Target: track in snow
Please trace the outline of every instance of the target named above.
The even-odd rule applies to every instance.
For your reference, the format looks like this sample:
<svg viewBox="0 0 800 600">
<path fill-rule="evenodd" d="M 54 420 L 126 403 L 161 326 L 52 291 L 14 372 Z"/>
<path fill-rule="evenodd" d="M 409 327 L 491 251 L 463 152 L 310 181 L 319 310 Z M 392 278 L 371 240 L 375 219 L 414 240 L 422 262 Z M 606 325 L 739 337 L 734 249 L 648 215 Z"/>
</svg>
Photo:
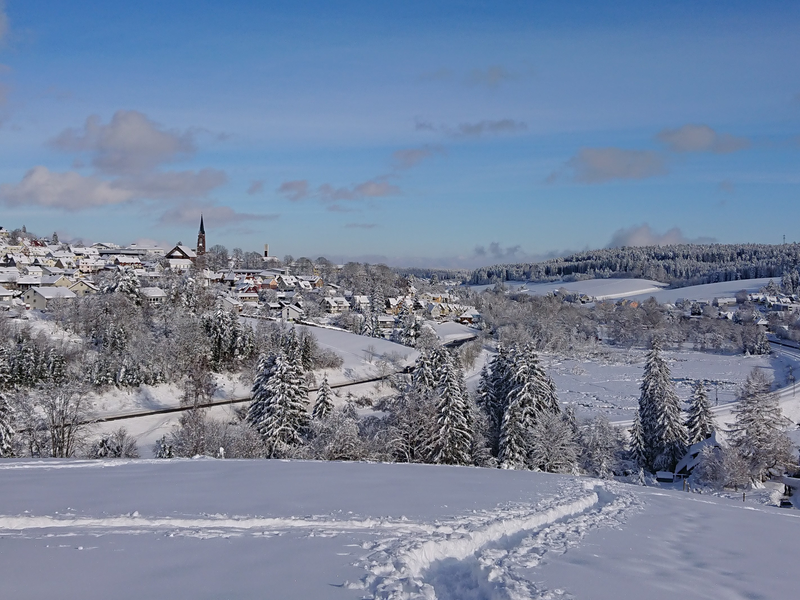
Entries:
<svg viewBox="0 0 800 600">
<path fill-rule="evenodd" d="M 635 495 L 620 485 L 607 482 L 574 482 L 564 485 L 562 493 L 535 506 L 525 505 L 510 506 L 454 520 L 453 525 L 443 524 L 426 534 L 398 535 L 382 539 L 370 546 L 361 564 L 369 572 L 361 581 L 345 584 L 352 589 L 362 589 L 368 592 L 367 598 L 393 600 L 508 600 L 570 598 L 564 591 L 540 589 L 533 580 L 533 569 L 541 564 L 547 554 L 560 554 L 579 542 L 587 532 L 602 527 L 621 525 L 627 512 L 639 505 Z"/>
<path fill-rule="evenodd" d="M 17 538 L 71 537 L 77 534 L 102 535 L 149 535 L 199 538 L 272 537 L 291 532 L 309 537 L 331 537 L 346 533 L 355 538 L 364 552 L 356 564 L 367 572 L 363 579 L 341 586 L 361 593 L 364 598 L 403 600 L 422 599 L 458 600 L 543 598 L 569 598 L 564 592 L 539 589 L 535 581 L 535 570 L 549 555 L 562 553 L 575 544 L 588 532 L 599 527 L 618 525 L 637 503 L 636 496 L 622 485 L 594 480 L 572 480 L 564 483 L 557 494 L 536 504 L 515 504 L 459 515 L 443 521 L 418 522 L 405 519 L 357 518 L 336 519 L 331 516 L 269 517 L 212 514 L 168 516 L 142 516 L 137 513 L 108 516 L 70 514 L 30 515 L 0 515 L 0 537 Z"/>
</svg>

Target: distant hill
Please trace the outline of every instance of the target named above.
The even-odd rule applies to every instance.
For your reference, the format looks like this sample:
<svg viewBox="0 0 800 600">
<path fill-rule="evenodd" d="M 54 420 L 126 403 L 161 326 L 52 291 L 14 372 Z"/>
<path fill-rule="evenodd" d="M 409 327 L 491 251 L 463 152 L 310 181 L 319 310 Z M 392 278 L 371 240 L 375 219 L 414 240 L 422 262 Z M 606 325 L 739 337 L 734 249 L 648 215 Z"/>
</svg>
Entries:
<svg viewBox="0 0 800 600">
<path fill-rule="evenodd" d="M 470 275 L 469 284 L 486 284 L 515 280 L 540 281 L 592 279 L 617 277 L 649 279 L 679 286 L 771 277 L 779 278 L 785 273 L 796 271 L 800 260 L 800 244 L 769 245 L 765 244 L 683 244 L 681 245 L 612 248 L 587 251 L 535 263 L 504 264 L 478 268 Z"/>
</svg>

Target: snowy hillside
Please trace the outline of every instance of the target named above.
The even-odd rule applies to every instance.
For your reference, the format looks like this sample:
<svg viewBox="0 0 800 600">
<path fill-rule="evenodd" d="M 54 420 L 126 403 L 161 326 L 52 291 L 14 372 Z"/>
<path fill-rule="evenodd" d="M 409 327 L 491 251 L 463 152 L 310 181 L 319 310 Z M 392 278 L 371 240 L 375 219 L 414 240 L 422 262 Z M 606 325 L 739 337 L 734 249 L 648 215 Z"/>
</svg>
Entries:
<svg viewBox="0 0 800 600">
<path fill-rule="evenodd" d="M 797 512 L 688 493 L 573 477 L 491 469 L 386 464 L 203 460 L 159 461 L 4 461 L 0 466 L 4 494 L 0 519 L 2 597 L 21 599 L 48 598 L 292 598 L 323 599 L 394 598 L 398 599 L 589 598 L 600 600 L 626 598 L 792 598 L 796 588 L 793 576 L 800 525 Z"/>
</svg>

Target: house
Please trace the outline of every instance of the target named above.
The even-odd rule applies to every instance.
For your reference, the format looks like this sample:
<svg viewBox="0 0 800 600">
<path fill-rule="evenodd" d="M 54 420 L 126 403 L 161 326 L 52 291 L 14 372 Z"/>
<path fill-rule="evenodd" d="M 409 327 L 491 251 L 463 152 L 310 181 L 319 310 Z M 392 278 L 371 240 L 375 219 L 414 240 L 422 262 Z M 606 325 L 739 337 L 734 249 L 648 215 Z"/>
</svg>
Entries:
<svg viewBox="0 0 800 600">
<path fill-rule="evenodd" d="M 178 258 L 168 258 L 167 261 L 169 265 L 170 269 L 178 271 L 187 270 L 191 268 L 194 262 L 190 259 Z"/>
<path fill-rule="evenodd" d="M 24 300 L 31 308 L 39 310 L 46 310 L 52 301 L 59 300 L 70 300 L 76 298 L 76 294 L 67 288 L 61 287 L 32 287 L 24 293 Z"/>
<path fill-rule="evenodd" d="M 25 275 L 18 278 L 17 285 L 20 290 L 27 290 L 31 288 L 40 286 L 41 281 L 41 277 Z"/>
<path fill-rule="evenodd" d="M 79 279 L 68 288 L 79 297 L 82 297 L 88 295 L 96 294 L 99 292 L 99 288 L 92 283 L 92 282 L 81 279 Z"/>
<path fill-rule="evenodd" d="M 432 318 L 436 319 L 441 317 L 444 311 L 442 305 L 438 303 L 430 303 L 425 309 L 425 313 Z"/>
<path fill-rule="evenodd" d="M 69 288 L 73 285 L 72 281 L 63 275 L 45 275 L 41 277 L 40 284 L 43 287 L 64 287 Z"/>
<path fill-rule="evenodd" d="M 197 256 L 196 252 L 189 247 L 179 244 L 172 248 L 170 251 L 165 254 L 165 258 L 167 259 L 190 260 L 192 263 L 196 260 Z"/>
<path fill-rule="evenodd" d="M 303 310 L 299 307 L 293 304 L 287 304 L 282 307 L 281 312 L 281 319 L 288 322 L 291 321 L 295 321 L 302 318 L 304 314 Z"/>
<path fill-rule="evenodd" d="M 158 305 L 165 302 L 167 298 L 166 292 L 162 289 L 158 287 L 144 287 L 140 289 L 140 295 L 144 301 L 151 305 Z"/>
<path fill-rule="evenodd" d="M 340 296 L 335 296 L 333 297 L 327 297 L 323 299 L 323 305 L 325 308 L 326 312 L 333 314 L 338 314 L 346 311 L 350 309 L 350 305 L 344 297 Z"/>
<path fill-rule="evenodd" d="M 353 295 L 351 301 L 352 308 L 356 311 L 360 311 L 369 310 L 370 306 L 370 301 L 368 295 Z"/>
<path fill-rule="evenodd" d="M 6 303 L 11 301 L 14 295 L 13 291 L 7 289 L 0 284 L 0 302 L 4 302 Z"/>
<path fill-rule="evenodd" d="M 684 456 L 678 463 L 675 469 L 675 474 L 689 475 L 700 461 L 700 455 L 703 449 L 708 446 L 715 448 L 719 448 L 720 444 L 717 439 L 715 431 L 710 437 L 694 444 L 690 446 L 687 452 Z"/>
<path fill-rule="evenodd" d="M 221 301 L 221 304 L 224 309 L 233 312 L 241 312 L 243 308 L 243 303 L 237 299 L 228 296 L 224 296 Z"/>
<path fill-rule="evenodd" d="M 470 308 L 465 311 L 458 316 L 458 321 L 463 324 L 472 324 L 476 323 L 480 321 L 481 317 L 480 313 L 474 308 Z"/>
</svg>

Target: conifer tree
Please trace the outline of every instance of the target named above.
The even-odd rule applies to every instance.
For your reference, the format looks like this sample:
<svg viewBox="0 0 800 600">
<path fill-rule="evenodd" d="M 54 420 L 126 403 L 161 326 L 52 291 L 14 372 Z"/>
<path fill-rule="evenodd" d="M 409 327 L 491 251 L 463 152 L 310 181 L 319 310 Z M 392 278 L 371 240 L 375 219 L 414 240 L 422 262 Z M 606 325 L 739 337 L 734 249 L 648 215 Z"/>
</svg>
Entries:
<svg viewBox="0 0 800 600">
<path fill-rule="evenodd" d="M 436 388 L 437 400 L 436 404 L 437 424 L 432 446 L 432 458 L 434 463 L 439 464 L 465 465 L 470 463 L 470 454 L 472 443 L 472 419 L 470 403 L 463 380 L 463 374 L 454 357 L 442 349 L 436 376 Z"/>
<path fill-rule="evenodd" d="M 12 423 L 13 419 L 13 411 L 8 401 L 4 395 L 0 393 L 0 458 L 5 458 L 13 456 L 13 440 L 15 433 Z"/>
<path fill-rule="evenodd" d="M 692 445 L 708 438 L 712 435 L 715 430 L 714 421 L 707 393 L 702 381 L 698 381 L 694 388 L 685 424 L 688 436 L 688 445 Z"/>
<path fill-rule="evenodd" d="M 629 443 L 630 457 L 640 468 L 647 464 L 647 454 L 644 442 L 641 423 L 639 415 L 637 414 L 629 431 L 630 438 Z"/>
<path fill-rule="evenodd" d="M 423 349 L 416 361 L 411 377 L 413 388 L 418 392 L 425 393 L 435 389 L 436 381 L 431 353 Z"/>
<path fill-rule="evenodd" d="M 654 339 L 650 350 L 647 355 L 642 383 L 640 387 L 639 414 L 646 465 L 650 469 L 668 470 L 673 468 L 686 452 L 687 434 L 681 419 L 680 400 L 675 392 L 669 367 L 663 358 L 658 340 Z"/>
<path fill-rule="evenodd" d="M 319 420 L 325 419 L 330 414 L 334 407 L 332 399 L 333 393 L 328 381 L 327 374 L 323 378 L 322 384 L 319 390 L 317 396 L 312 412 L 312 419 Z"/>
<path fill-rule="evenodd" d="M 738 404 L 734 409 L 735 422 L 730 431 L 731 445 L 746 464 L 752 481 L 762 481 L 768 477 L 771 469 L 782 470 L 795 462 L 791 441 L 785 433 L 786 428 L 792 423 L 783 415 L 776 396 L 770 392 L 770 381 L 759 369 L 753 369 L 743 387 Z"/>
<path fill-rule="evenodd" d="M 260 363 L 252 391 L 252 401 L 248 414 L 248 421 L 260 434 L 265 443 L 270 457 L 278 457 L 286 454 L 289 450 L 302 442 L 301 434 L 309 422 L 306 407 L 306 391 L 302 369 L 297 360 L 281 353 L 264 359 Z"/>
</svg>

